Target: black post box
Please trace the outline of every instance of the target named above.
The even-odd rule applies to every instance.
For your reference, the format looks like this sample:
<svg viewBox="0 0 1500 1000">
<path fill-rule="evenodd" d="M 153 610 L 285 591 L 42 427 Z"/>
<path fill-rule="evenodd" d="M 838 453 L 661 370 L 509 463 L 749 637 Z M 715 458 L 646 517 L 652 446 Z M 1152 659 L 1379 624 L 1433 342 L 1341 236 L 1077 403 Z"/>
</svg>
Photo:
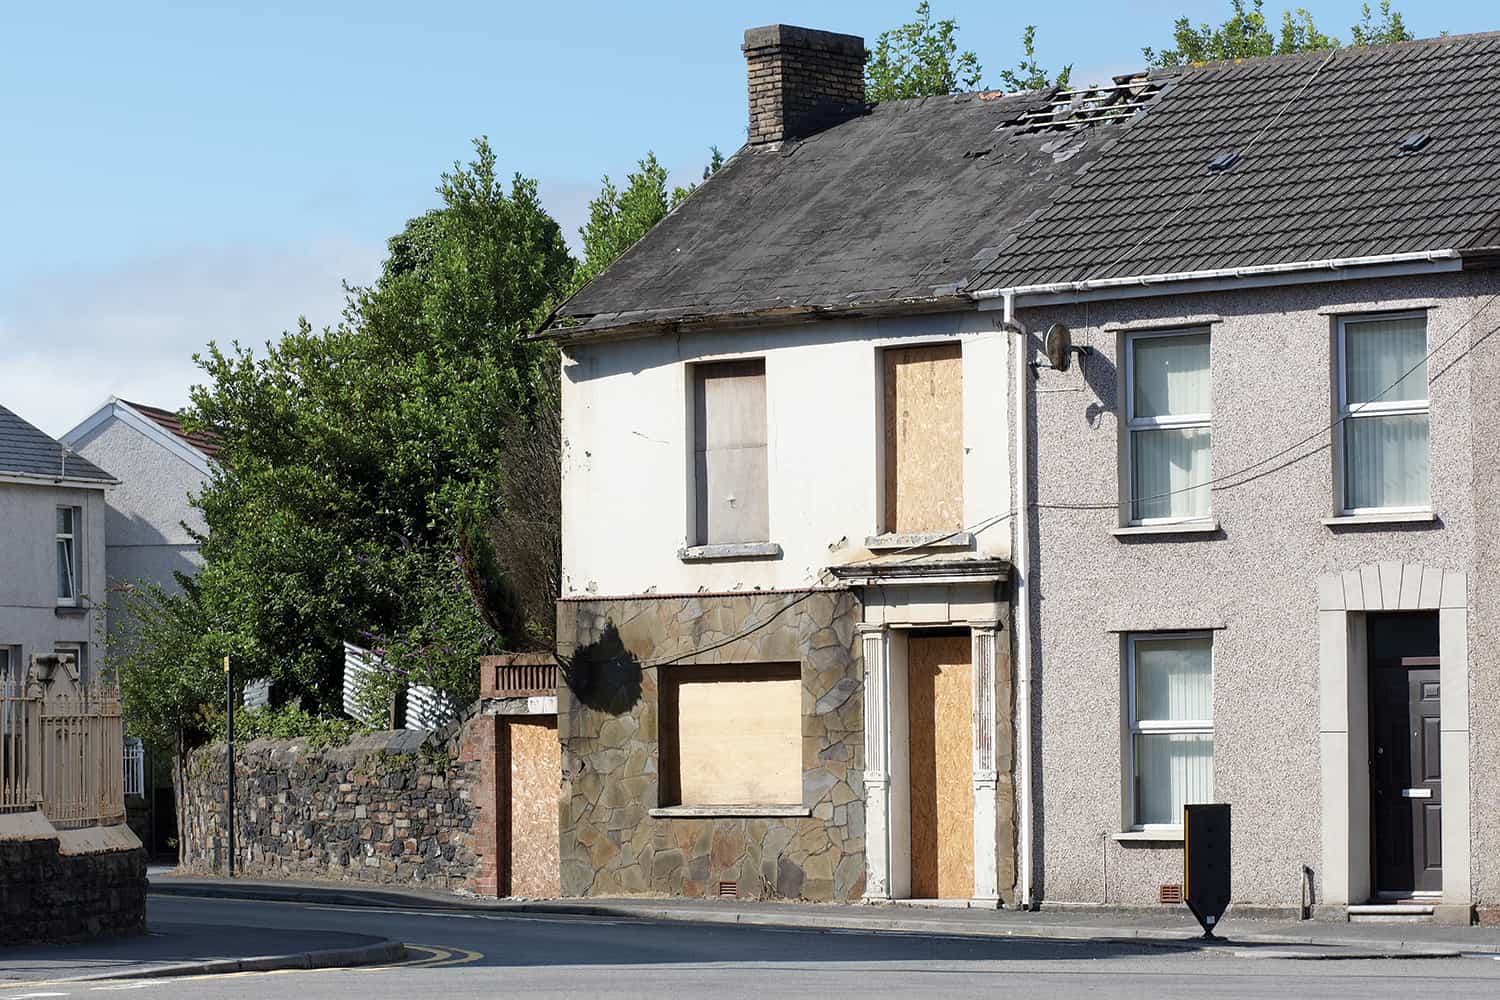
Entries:
<svg viewBox="0 0 1500 1000">
<path fill-rule="evenodd" d="M 1229 803 L 1188 805 L 1184 807 L 1184 894 L 1186 903 L 1204 930 L 1204 939 L 1211 939 L 1230 901 L 1231 823 Z"/>
</svg>

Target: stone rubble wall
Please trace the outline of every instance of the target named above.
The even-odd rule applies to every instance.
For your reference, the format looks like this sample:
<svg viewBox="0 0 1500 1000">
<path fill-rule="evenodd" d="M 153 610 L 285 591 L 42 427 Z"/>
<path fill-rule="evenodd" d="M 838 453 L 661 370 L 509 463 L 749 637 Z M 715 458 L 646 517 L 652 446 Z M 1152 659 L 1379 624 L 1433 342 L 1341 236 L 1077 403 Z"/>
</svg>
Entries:
<svg viewBox="0 0 1500 1000">
<path fill-rule="evenodd" d="M 736 882 L 740 897 L 849 901 L 862 897 L 865 879 L 865 817 L 862 782 L 863 730 L 862 652 L 854 628 L 860 617 L 859 601 L 846 590 L 811 594 L 761 593 L 648 597 L 617 600 L 565 600 L 559 603 L 559 659 L 571 665 L 571 681 L 560 685 L 558 726 L 562 746 L 561 885 L 563 896 L 601 896 L 650 893 L 694 897 L 718 895 L 720 882 Z M 651 660 L 683 656 L 682 664 L 727 665 L 750 662 L 798 662 L 802 670 L 803 805 L 812 811 L 808 817 L 651 817 L 660 802 L 658 720 L 659 667 L 647 665 Z M 707 649 L 758 624 L 765 626 L 717 648 Z"/>
<path fill-rule="evenodd" d="M 236 752 L 236 874 L 252 877 L 329 879 L 355 882 L 412 884 L 470 890 L 484 867 L 479 829 L 494 818 L 484 817 L 483 760 L 490 747 L 483 738 L 487 716 L 475 716 L 442 732 L 402 731 L 370 734 L 336 749 L 308 749 L 303 740 L 255 740 Z M 224 872 L 227 860 L 227 792 L 225 746 L 221 743 L 200 749 L 190 758 L 181 863 L 186 870 L 202 873 Z"/>
</svg>

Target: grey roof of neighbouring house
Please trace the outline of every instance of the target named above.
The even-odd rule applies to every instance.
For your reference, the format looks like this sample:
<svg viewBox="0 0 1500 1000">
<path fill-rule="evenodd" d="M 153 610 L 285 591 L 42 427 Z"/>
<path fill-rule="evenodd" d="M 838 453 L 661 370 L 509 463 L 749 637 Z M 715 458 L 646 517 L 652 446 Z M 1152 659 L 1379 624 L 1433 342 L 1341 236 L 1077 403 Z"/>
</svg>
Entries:
<svg viewBox="0 0 1500 1000">
<path fill-rule="evenodd" d="M 76 454 L 68 453 L 64 462 L 64 446 L 5 407 L 0 405 L 0 475 L 12 475 L 110 483 L 116 481 L 108 473 Z"/>
<path fill-rule="evenodd" d="M 913 310 L 957 303 L 978 289 L 1435 250 L 1475 251 L 1500 245 L 1500 33 L 1195 66 L 1157 76 L 1165 87 L 1143 113 L 1123 124 L 1092 127 L 1075 134 L 1023 134 L 1011 126 L 1022 112 L 1045 103 L 1050 94 L 962 95 L 875 105 L 869 113 L 777 150 L 747 148 L 595 280 L 557 310 L 550 331 L 569 336 L 666 329 L 701 322 L 848 313 L 898 304 Z M 1210 175 L 1208 162 L 1219 153 L 1240 154 L 1231 169 Z M 1427 134 L 1421 149 L 1401 156 L 1397 145 L 1411 133 Z"/>
<path fill-rule="evenodd" d="M 1055 185 L 1090 161 L 1119 127 L 1093 129 L 1080 145 L 1067 136 L 1039 135 L 1011 141 L 1006 129 L 1022 112 L 1042 105 L 1046 94 L 971 94 L 900 101 L 873 106 L 868 113 L 781 148 L 744 149 L 610 267 L 560 308 L 557 315 L 576 332 L 678 322 L 725 314 L 754 315 L 803 308 L 846 310 L 862 305 L 949 300 L 975 264 L 975 256 L 1047 204 Z"/>
<path fill-rule="evenodd" d="M 1013 236 L 968 282 L 971 289 L 1147 275 L 1437 250 L 1493 249 L 1500 240 L 1500 33 L 1204 65 L 1189 70 L 1036 220 Z M 1219 153 L 1241 154 L 1231 169 L 1211 176 L 1207 164 Z M 1403 137 L 1425 133 L 1427 142 L 1408 156 L 1398 152 Z"/>
</svg>

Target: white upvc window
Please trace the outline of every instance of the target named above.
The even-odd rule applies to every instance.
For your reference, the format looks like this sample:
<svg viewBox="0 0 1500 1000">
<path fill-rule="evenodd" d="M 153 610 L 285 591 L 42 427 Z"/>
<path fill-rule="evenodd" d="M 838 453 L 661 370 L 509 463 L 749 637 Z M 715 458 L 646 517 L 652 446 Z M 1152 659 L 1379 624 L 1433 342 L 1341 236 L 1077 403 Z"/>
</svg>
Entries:
<svg viewBox="0 0 1500 1000">
<path fill-rule="evenodd" d="M 58 507 L 56 513 L 56 532 L 55 536 L 57 584 L 56 600 L 59 606 L 76 606 L 79 602 L 79 546 L 81 510 L 75 507 Z"/>
<path fill-rule="evenodd" d="M 1426 319 L 1425 313 L 1340 318 L 1337 336 L 1337 399 L 1341 421 L 1335 440 L 1341 466 L 1339 508 L 1341 514 L 1420 512 L 1431 510 L 1429 474 L 1429 415 Z"/>
<path fill-rule="evenodd" d="M 1185 805 L 1213 801 L 1213 690 L 1211 633 L 1142 633 L 1128 637 L 1127 656 L 1129 814 L 1132 830 L 1180 829 Z"/>
<path fill-rule="evenodd" d="M 1208 519 L 1211 513 L 1212 393 L 1210 370 L 1210 335 L 1201 329 L 1176 332 L 1129 335 L 1126 339 L 1124 392 L 1126 425 L 1127 519 L 1130 524 L 1160 524 Z"/>
</svg>

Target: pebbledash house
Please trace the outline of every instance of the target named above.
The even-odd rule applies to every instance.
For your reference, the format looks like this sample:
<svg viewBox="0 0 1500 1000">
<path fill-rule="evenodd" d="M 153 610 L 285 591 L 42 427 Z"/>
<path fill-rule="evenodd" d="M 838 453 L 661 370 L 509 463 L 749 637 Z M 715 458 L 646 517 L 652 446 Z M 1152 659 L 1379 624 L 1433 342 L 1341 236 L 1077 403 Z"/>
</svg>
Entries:
<svg viewBox="0 0 1500 1000">
<path fill-rule="evenodd" d="M 1155 71 L 1084 90 L 964 94 L 870 105 L 864 101 L 860 38 L 776 25 L 745 33 L 751 111 L 746 145 L 648 235 L 554 314 L 545 332 L 563 349 L 563 499 L 561 887 L 564 895 L 639 893 L 844 900 L 955 899 L 986 905 L 1155 905 L 1181 886 L 1182 805 L 1217 800 L 1233 805 L 1234 897 L 1239 905 L 1344 919 L 1394 904 L 1401 914 L 1465 921 L 1500 904 L 1500 671 L 1494 663 L 1500 582 L 1497 405 L 1500 297 L 1500 36 L 1481 35 Z"/>
</svg>

